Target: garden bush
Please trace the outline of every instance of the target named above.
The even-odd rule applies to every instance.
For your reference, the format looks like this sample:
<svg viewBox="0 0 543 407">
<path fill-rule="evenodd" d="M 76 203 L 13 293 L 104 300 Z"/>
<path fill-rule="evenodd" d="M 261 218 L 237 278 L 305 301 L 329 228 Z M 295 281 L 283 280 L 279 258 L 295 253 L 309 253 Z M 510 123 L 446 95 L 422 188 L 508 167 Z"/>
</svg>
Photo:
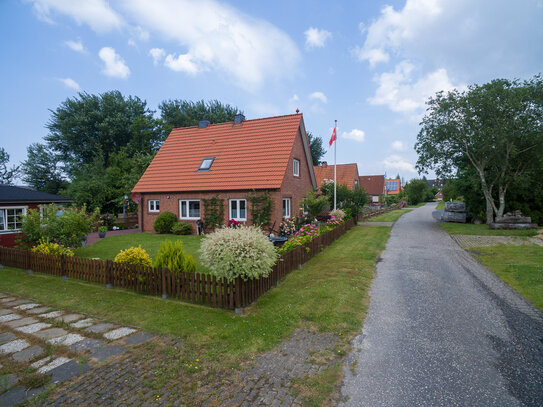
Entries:
<svg viewBox="0 0 543 407">
<path fill-rule="evenodd" d="M 192 232 L 192 226 L 187 222 L 176 222 L 178 223 L 174 223 L 171 229 L 171 233 L 173 234 L 180 235 L 190 235 Z"/>
<path fill-rule="evenodd" d="M 242 226 L 238 228 L 222 228 L 211 234 L 202 240 L 200 252 L 203 264 L 210 268 L 211 272 L 219 278 L 225 278 L 229 281 L 233 281 L 238 276 L 245 280 L 268 276 L 277 259 L 277 253 L 272 244 L 257 226 Z"/>
<path fill-rule="evenodd" d="M 140 246 L 136 247 L 131 247 L 127 249 L 121 251 L 115 256 L 114 262 L 120 263 L 124 263 L 137 265 L 152 266 L 152 262 L 150 257 L 144 249 Z"/>
<path fill-rule="evenodd" d="M 154 225 L 154 230 L 159 233 L 164 234 L 171 233 L 173 225 L 178 222 L 177 216 L 170 212 L 164 212 L 159 214 L 155 220 Z"/>
<path fill-rule="evenodd" d="M 90 232 L 98 217 L 98 212 L 96 211 L 92 214 L 87 214 L 85 205 L 81 208 L 67 208 L 59 209 L 55 204 L 42 207 L 42 212 L 32 209 L 29 210 L 26 215 L 21 217 L 22 224 L 21 229 L 21 238 L 19 243 L 22 248 L 28 248 L 37 245 L 43 238 L 66 247 L 79 247 L 84 236 Z"/>
<path fill-rule="evenodd" d="M 57 255 L 66 255 L 71 257 L 74 256 L 74 252 L 68 248 L 58 244 L 50 241 L 46 238 L 42 238 L 39 240 L 39 244 L 32 248 L 32 251 L 38 253 Z"/>
<path fill-rule="evenodd" d="M 162 268 L 166 267 L 171 270 L 176 270 L 181 271 L 192 272 L 196 272 L 196 264 L 193 258 L 193 256 L 184 252 L 182 242 L 178 240 L 174 242 L 170 240 L 164 240 L 162 243 L 153 265 L 158 268 Z"/>
</svg>

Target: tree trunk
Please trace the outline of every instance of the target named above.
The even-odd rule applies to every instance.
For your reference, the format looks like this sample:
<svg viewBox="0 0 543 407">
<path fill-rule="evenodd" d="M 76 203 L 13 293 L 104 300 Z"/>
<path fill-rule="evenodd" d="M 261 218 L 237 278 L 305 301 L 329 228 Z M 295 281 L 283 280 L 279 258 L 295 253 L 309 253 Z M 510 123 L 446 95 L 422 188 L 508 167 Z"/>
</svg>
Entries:
<svg viewBox="0 0 543 407">
<path fill-rule="evenodd" d="M 491 188 L 488 187 L 483 171 L 477 168 L 481 181 L 482 188 L 483 192 L 486 202 L 486 224 L 490 224 L 494 222 L 494 212 L 497 212 L 494 202 L 492 197 Z"/>
<path fill-rule="evenodd" d="M 506 188 L 502 188 L 500 185 L 499 190 L 499 207 L 497 213 L 497 217 L 503 217 L 505 206 L 505 198 Z"/>
</svg>

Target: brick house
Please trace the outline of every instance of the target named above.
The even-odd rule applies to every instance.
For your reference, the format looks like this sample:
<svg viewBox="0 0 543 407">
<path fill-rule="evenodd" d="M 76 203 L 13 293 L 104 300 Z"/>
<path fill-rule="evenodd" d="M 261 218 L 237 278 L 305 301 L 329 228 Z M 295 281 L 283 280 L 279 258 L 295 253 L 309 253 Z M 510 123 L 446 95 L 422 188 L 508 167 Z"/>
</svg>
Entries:
<svg viewBox="0 0 543 407">
<path fill-rule="evenodd" d="M 350 190 L 353 190 L 355 186 L 359 184 L 359 177 L 358 168 L 356 163 L 352 163 L 348 164 L 336 164 L 336 175 L 337 185 L 341 185 L 345 184 Z M 318 188 L 325 182 L 334 182 L 334 165 L 328 165 L 326 161 L 324 161 L 318 166 L 314 166 L 313 169 L 314 170 Z"/>
<path fill-rule="evenodd" d="M 282 220 L 296 214 L 306 193 L 316 186 L 308 140 L 302 114 L 294 114 L 245 121 L 244 115 L 236 115 L 234 122 L 211 124 L 205 120 L 200 121 L 198 126 L 174 129 L 132 191 L 132 199 L 140 204 L 139 217 L 140 229 L 144 232 L 154 232 L 153 225 L 158 214 L 165 211 L 175 213 L 179 220 L 189 222 L 195 233 L 198 220 L 205 221 L 205 199 L 216 197 L 223 203 L 223 223 L 232 218 L 248 225 L 252 224 L 251 208 L 248 196 L 253 193 L 262 194 L 267 190 L 272 200 L 271 224 L 277 231 Z"/>
<path fill-rule="evenodd" d="M 21 223 L 20 216 L 25 215 L 29 209 L 40 209 L 41 205 L 56 204 L 66 204 L 74 201 L 70 198 L 37 191 L 29 188 L 0 184 L 0 246 L 9 247 L 14 247 L 17 239 L 20 233 Z"/>
<path fill-rule="evenodd" d="M 375 206 L 381 205 L 381 200 L 385 192 L 385 179 L 384 175 L 365 175 L 359 177 L 359 184 L 365 189 L 369 196 L 370 205 Z"/>
</svg>

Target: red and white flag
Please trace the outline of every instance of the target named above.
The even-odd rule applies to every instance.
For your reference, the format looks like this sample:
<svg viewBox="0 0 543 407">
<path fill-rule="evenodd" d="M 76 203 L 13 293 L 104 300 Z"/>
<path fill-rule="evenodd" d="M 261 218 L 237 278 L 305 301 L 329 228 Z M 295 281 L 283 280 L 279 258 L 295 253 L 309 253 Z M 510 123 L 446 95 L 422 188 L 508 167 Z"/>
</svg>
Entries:
<svg viewBox="0 0 543 407">
<path fill-rule="evenodd" d="M 336 128 L 334 128 L 330 141 L 329 140 L 329 145 L 332 146 L 332 145 L 336 139 Z"/>
</svg>

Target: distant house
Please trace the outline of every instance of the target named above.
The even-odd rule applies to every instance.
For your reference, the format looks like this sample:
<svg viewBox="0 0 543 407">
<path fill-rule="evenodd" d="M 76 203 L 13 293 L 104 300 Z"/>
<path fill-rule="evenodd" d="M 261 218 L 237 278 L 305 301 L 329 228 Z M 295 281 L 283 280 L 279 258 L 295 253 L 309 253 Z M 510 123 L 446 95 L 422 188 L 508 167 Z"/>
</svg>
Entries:
<svg viewBox="0 0 543 407">
<path fill-rule="evenodd" d="M 70 198 L 37 191 L 26 187 L 22 187 L 0 184 L 0 246 L 10 247 L 14 247 L 16 239 L 20 233 L 21 223 L 20 216 L 26 214 L 29 209 L 40 209 L 41 205 L 54 204 L 66 204 L 74 201 Z"/>
<path fill-rule="evenodd" d="M 370 205 L 375 206 L 381 205 L 381 200 L 385 192 L 385 179 L 384 175 L 365 175 L 359 177 L 359 184 L 365 189 L 369 196 Z"/>
<path fill-rule="evenodd" d="M 258 194 L 269 193 L 273 204 L 271 223 L 277 230 L 283 219 L 296 215 L 305 193 L 317 187 L 313 168 L 309 145 L 302 114 L 289 115 L 249 120 L 242 115 L 236 115 L 234 122 L 211 124 L 206 120 L 201 120 L 198 126 L 174 129 L 132 191 L 132 199 L 140 203 L 139 223 L 143 232 L 151 232 L 157 215 L 167 211 L 176 214 L 179 220 L 189 222 L 195 232 L 198 221 L 205 221 L 205 199 L 218 197 L 223 206 L 223 222 L 233 219 L 250 225 L 252 221 L 250 203 L 248 197 L 254 191 Z"/>
<path fill-rule="evenodd" d="M 336 164 L 336 175 L 337 185 L 341 185 L 345 184 L 349 189 L 353 190 L 355 186 L 359 184 L 359 177 L 358 168 L 356 163 L 349 164 Z M 326 161 L 324 161 L 318 166 L 314 166 L 313 169 L 314 170 L 318 188 L 325 182 L 334 182 L 334 165 L 328 165 Z"/>
<path fill-rule="evenodd" d="M 442 180 L 438 178 L 436 179 L 428 179 L 427 182 L 429 188 L 437 187 L 439 189 L 437 190 L 441 190 L 446 182 L 446 180 Z"/>
<path fill-rule="evenodd" d="M 389 195 L 398 195 L 403 189 L 401 186 L 401 180 L 399 179 L 388 179 L 385 181 L 386 193 Z"/>
<path fill-rule="evenodd" d="M 437 194 L 436 192 L 435 199 L 437 201 L 443 201 L 444 197 L 441 191 L 440 190 Z"/>
</svg>

